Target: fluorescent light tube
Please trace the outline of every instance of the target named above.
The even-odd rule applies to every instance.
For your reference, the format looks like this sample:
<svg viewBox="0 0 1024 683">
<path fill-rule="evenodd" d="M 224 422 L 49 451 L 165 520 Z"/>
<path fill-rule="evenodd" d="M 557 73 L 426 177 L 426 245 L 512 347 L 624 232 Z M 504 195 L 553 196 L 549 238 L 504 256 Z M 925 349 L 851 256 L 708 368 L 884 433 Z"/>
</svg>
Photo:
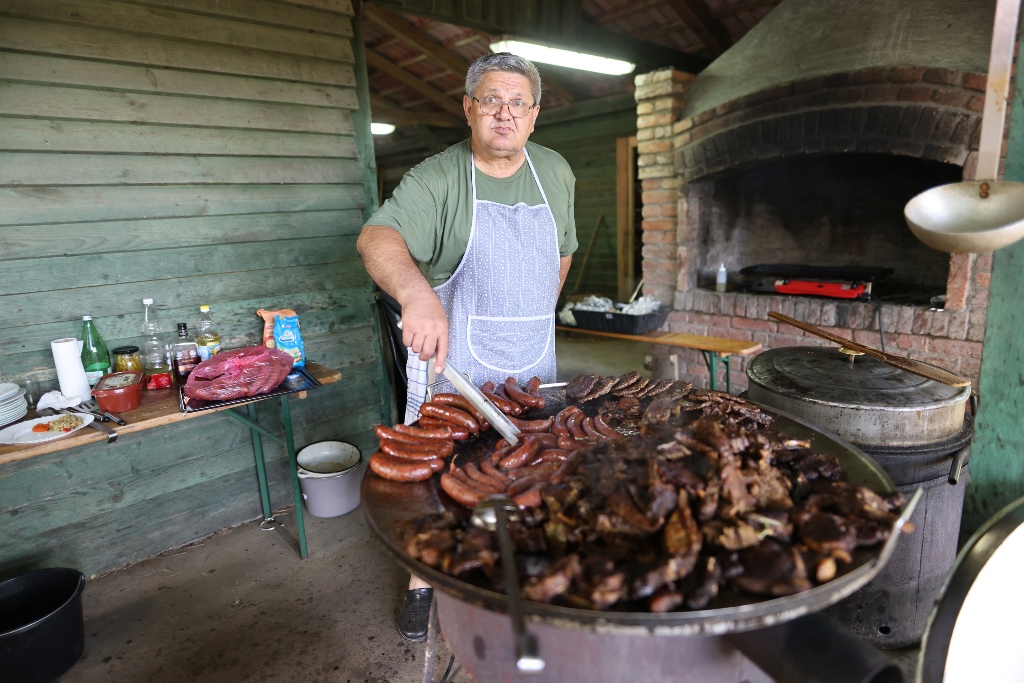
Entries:
<svg viewBox="0 0 1024 683">
<path fill-rule="evenodd" d="M 490 48 L 494 53 L 507 52 L 523 57 L 532 61 L 611 75 L 622 75 L 631 73 L 637 68 L 635 64 L 620 60 L 608 58 L 530 43 L 517 40 L 503 39 L 490 44 Z"/>
<path fill-rule="evenodd" d="M 371 125 L 371 133 L 374 135 L 387 135 L 392 133 L 395 129 L 395 125 L 384 123 L 379 123 L 373 122 Z"/>
</svg>

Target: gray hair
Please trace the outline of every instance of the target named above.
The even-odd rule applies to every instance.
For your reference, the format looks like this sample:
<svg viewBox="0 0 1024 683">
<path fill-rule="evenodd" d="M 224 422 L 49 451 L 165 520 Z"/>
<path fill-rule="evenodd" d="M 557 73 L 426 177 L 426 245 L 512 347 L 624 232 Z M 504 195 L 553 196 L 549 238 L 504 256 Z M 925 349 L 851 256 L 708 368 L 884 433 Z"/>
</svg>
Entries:
<svg viewBox="0 0 1024 683">
<path fill-rule="evenodd" d="M 498 71 L 518 74 L 527 78 L 530 84 L 531 92 L 535 104 L 539 104 L 541 99 L 541 76 L 533 63 L 526 59 L 507 52 L 484 55 L 472 63 L 467 72 L 465 90 L 467 96 L 474 97 L 476 92 L 485 73 Z"/>
</svg>

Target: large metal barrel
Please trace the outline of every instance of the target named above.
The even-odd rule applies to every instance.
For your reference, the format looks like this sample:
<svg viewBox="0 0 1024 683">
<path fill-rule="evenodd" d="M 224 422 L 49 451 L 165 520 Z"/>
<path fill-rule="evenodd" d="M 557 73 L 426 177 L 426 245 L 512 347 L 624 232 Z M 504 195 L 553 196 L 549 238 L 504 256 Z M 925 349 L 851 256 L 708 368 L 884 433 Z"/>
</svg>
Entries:
<svg viewBox="0 0 1024 683">
<path fill-rule="evenodd" d="M 971 388 L 952 387 L 894 368 L 867 356 L 852 356 L 835 349 L 816 347 L 792 347 L 765 351 L 748 364 L 749 398 L 800 416 L 852 442 L 874 458 L 894 481 L 898 490 L 908 494 L 921 487 L 926 494 L 910 519 L 918 531 L 902 540 L 887 567 L 869 584 L 828 611 L 855 633 L 875 645 L 892 648 L 911 646 L 922 638 L 930 609 L 955 558 L 967 478 L 964 470 L 969 456 L 973 422 L 965 414 Z"/>
</svg>

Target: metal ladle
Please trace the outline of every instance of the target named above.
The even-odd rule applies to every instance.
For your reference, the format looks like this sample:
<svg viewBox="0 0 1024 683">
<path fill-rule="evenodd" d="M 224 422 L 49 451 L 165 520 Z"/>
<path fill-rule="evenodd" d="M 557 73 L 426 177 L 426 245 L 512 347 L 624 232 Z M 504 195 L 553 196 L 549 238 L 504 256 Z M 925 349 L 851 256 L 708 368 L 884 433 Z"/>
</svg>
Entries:
<svg viewBox="0 0 1024 683">
<path fill-rule="evenodd" d="M 482 500 L 475 508 L 471 521 L 475 526 L 496 532 L 501 556 L 502 568 L 508 601 L 509 614 L 516 639 L 515 650 L 517 670 L 524 673 L 536 673 L 544 670 L 545 662 L 540 656 L 538 642 L 535 636 L 526 629 L 523 617 L 522 600 L 519 591 L 518 573 L 516 569 L 514 549 L 508 528 L 508 522 L 518 520 L 518 508 L 512 499 L 503 495 L 495 495 Z"/>
<path fill-rule="evenodd" d="M 906 206 L 904 212 L 908 226 L 917 238 L 932 248 L 951 253 L 986 253 L 1002 248 L 1024 238 L 1024 183 L 997 180 L 1009 92 L 1014 46 L 1021 0 L 997 0 L 976 173 L 977 180 L 968 180 L 932 188 L 914 197 Z"/>
</svg>

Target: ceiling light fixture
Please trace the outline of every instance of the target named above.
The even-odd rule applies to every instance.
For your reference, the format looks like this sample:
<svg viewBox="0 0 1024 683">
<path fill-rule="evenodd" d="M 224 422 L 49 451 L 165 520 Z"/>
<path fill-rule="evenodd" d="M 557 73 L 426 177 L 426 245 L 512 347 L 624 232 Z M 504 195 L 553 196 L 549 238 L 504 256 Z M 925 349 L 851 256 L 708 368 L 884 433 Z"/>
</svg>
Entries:
<svg viewBox="0 0 1024 683">
<path fill-rule="evenodd" d="M 370 127 L 372 135 L 387 135 L 392 133 L 395 129 L 395 125 L 384 123 L 379 123 L 373 122 Z"/>
<path fill-rule="evenodd" d="M 509 52 L 533 61 L 548 64 L 611 75 L 625 75 L 633 72 L 636 67 L 634 63 L 577 52 L 511 39 L 501 39 L 490 44 L 490 48 L 494 53 L 503 52 Z"/>
</svg>

